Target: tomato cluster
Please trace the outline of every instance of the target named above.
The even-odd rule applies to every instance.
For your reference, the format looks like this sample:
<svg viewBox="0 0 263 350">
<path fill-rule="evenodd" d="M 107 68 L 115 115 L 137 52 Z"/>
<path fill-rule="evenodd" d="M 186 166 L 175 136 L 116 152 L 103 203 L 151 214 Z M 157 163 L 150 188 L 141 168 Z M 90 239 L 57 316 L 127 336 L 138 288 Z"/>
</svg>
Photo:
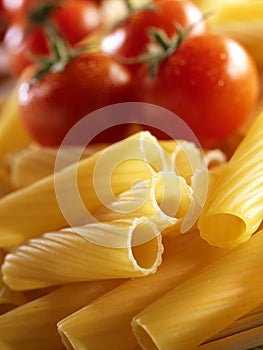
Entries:
<svg viewBox="0 0 263 350">
<path fill-rule="evenodd" d="M 240 45 L 229 38 L 213 33 L 206 23 L 205 17 L 197 7 L 187 0 L 153 0 L 150 5 L 140 9 L 133 9 L 130 2 L 126 1 L 130 11 L 126 18 L 102 36 L 100 52 L 94 53 L 84 52 L 72 55 L 64 65 L 54 71 L 52 63 L 40 76 L 36 74 L 40 67 L 36 65 L 25 71 L 19 88 L 19 99 L 21 116 L 32 137 L 42 145 L 59 145 L 70 128 L 80 119 L 89 113 L 104 106 L 120 102 L 135 101 L 157 104 L 170 110 L 183 119 L 192 129 L 203 146 L 212 147 L 232 133 L 249 118 L 257 100 L 259 85 L 257 71 L 254 61 Z M 53 4 L 51 0 L 49 4 L 52 10 L 48 16 L 49 20 L 64 39 L 72 46 L 79 40 L 83 29 L 87 32 L 98 27 L 101 21 L 91 20 L 87 26 L 82 20 L 84 1 L 88 10 L 92 12 L 92 6 L 97 6 L 94 2 L 82 0 L 63 0 L 52 8 Z M 26 46 L 32 55 L 51 54 L 49 40 L 42 27 L 34 26 L 27 35 L 22 37 L 19 50 L 24 53 Z M 11 14 L 16 21 L 23 23 L 37 0 L 23 0 L 24 4 L 18 12 Z M 110 131 L 99 140 L 112 142 L 127 136 L 129 130 L 128 125 Z M 158 137 L 167 137 L 163 134 L 150 129 Z M 59 62 L 62 55 L 56 55 Z M 22 70 L 23 63 L 18 70 Z"/>
<path fill-rule="evenodd" d="M 81 0 L 63 0 L 59 1 L 51 0 L 3 0 L 3 4 L 11 23 L 4 38 L 5 45 L 9 53 L 11 69 L 14 74 L 19 76 L 26 66 L 28 66 L 33 60 L 50 54 L 49 42 L 44 29 L 45 22 L 50 22 L 67 41 L 70 45 L 74 45 L 101 26 L 101 15 L 97 3 L 93 1 Z"/>
</svg>

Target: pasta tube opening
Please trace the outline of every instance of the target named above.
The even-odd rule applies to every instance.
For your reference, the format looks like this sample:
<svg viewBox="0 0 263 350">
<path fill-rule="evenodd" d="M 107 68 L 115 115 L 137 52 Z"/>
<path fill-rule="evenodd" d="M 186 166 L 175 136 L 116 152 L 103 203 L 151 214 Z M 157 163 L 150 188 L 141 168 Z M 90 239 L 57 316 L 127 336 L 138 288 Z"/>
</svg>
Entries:
<svg viewBox="0 0 263 350">
<path fill-rule="evenodd" d="M 262 222 L 263 212 L 263 208 L 262 204 L 263 198 L 263 164 L 262 160 L 263 152 L 263 140 L 262 136 L 263 124 L 263 111 L 254 121 L 246 135 L 227 164 L 224 171 L 218 180 L 216 185 L 210 193 L 205 203 L 198 221 L 201 237 L 207 240 L 210 244 L 226 248 L 232 248 L 248 240 L 256 231 Z"/>
<path fill-rule="evenodd" d="M 132 327 L 134 332 L 135 333 L 139 344 L 142 349 L 153 350 L 157 350 L 159 349 L 154 342 L 154 341 L 150 335 L 148 334 L 146 329 L 144 329 L 144 327 L 135 323 L 132 323 Z"/>
<path fill-rule="evenodd" d="M 160 244 L 161 240 L 159 232 L 156 229 L 155 225 L 149 221 L 146 222 L 144 218 L 135 220 L 135 224 L 132 228 L 130 241 L 131 247 L 130 251 L 132 255 L 132 259 L 135 267 L 137 265 L 138 269 L 142 269 L 147 274 L 156 271 L 158 265 L 161 263 L 159 253 L 160 255 Z"/>
<path fill-rule="evenodd" d="M 75 350 L 75 348 L 72 344 L 70 340 L 64 333 L 60 332 L 61 339 L 67 350 Z"/>
<path fill-rule="evenodd" d="M 70 228 L 57 232 L 47 233 L 37 238 L 32 239 L 15 249 L 5 257 L 5 261 L 2 267 L 3 278 L 6 284 L 14 290 L 27 290 L 75 282 L 122 278 L 128 278 L 144 276 L 156 272 L 157 267 L 161 264 L 163 249 L 161 236 L 153 223 L 143 217 L 138 219 L 105 223 L 99 222 L 80 227 Z"/>
<path fill-rule="evenodd" d="M 185 179 L 171 172 L 163 172 L 155 175 L 153 179 L 153 189 L 152 198 L 153 204 L 157 211 L 161 211 L 162 215 L 171 219 L 175 218 L 177 219 L 181 218 L 185 215 L 190 204 L 191 198 L 191 191 L 189 187 L 186 183 Z"/>
<path fill-rule="evenodd" d="M 134 258 L 138 266 L 144 269 L 150 269 L 155 265 L 156 259 L 157 254 L 158 256 L 159 246 L 158 242 L 156 239 L 152 239 L 152 240 L 141 245 L 137 246 L 133 246 L 132 249 L 133 258 Z"/>
<path fill-rule="evenodd" d="M 247 228 L 245 222 L 238 216 L 234 214 L 228 213 L 220 213 L 206 217 L 206 221 L 200 222 L 200 228 L 203 233 L 208 232 L 206 237 L 204 233 L 202 237 L 206 239 L 211 244 L 220 246 L 220 243 L 223 239 L 224 245 L 227 244 L 230 246 L 234 246 L 238 244 L 240 240 L 240 237 L 246 236 L 246 230 Z"/>
</svg>

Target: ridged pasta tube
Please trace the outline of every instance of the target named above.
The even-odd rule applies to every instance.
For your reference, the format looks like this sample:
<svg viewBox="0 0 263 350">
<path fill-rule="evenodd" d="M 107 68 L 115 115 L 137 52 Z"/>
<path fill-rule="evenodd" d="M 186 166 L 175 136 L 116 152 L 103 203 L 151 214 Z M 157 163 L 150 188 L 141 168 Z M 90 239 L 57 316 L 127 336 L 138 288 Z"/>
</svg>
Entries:
<svg viewBox="0 0 263 350">
<path fill-rule="evenodd" d="M 132 332 L 130 324 L 132 317 L 169 290 L 173 288 L 181 283 L 208 264 L 226 253 L 226 250 L 221 249 L 209 246 L 205 241 L 200 238 L 199 233 L 196 231 L 194 232 L 176 237 L 164 237 L 164 247 L 165 247 L 162 265 L 158 269 L 156 273 L 143 278 L 138 278 L 130 280 L 106 294 L 87 306 L 59 322 L 58 328 L 63 340 L 68 350 L 103 350 L 107 349 L 122 350 L 135 350 L 137 342 Z"/>
<path fill-rule="evenodd" d="M 262 221 L 263 215 L 263 148 L 263 113 L 256 119 L 245 137 L 230 160 L 212 192 L 208 198 L 198 221 L 198 225 L 202 237 L 207 240 L 210 244 L 222 247 L 233 247 L 248 240 L 257 229 Z"/>
<path fill-rule="evenodd" d="M 28 243 L 20 246 L 6 256 L 2 269 L 3 279 L 8 286 L 15 290 L 27 290 L 74 282 L 121 278 L 139 277 L 154 273 L 160 264 L 163 251 L 160 235 L 154 224 L 144 217 L 138 219 L 105 223 L 99 222 L 87 225 L 82 230 L 73 228 L 58 232 L 48 233 L 38 238 L 31 239 Z"/>
<path fill-rule="evenodd" d="M 0 200 L 0 246 L 8 246 L 20 244 L 27 239 L 49 231 L 57 230 L 69 226 L 84 225 L 89 221 L 90 213 L 103 204 L 111 202 L 116 195 L 131 188 L 136 182 L 150 179 L 155 172 L 154 167 L 161 170 L 168 167 L 164 152 L 155 138 L 145 131 L 132 137 L 110 146 L 90 157 L 74 164 L 29 186 L 11 193 Z"/>
<path fill-rule="evenodd" d="M 262 269 L 263 263 L 263 230 L 254 235 L 249 241 L 237 247 L 224 256 L 208 266 L 176 288 L 161 297 L 140 313 L 134 317 L 132 324 L 136 336 L 143 349 L 152 350 L 173 350 L 176 344 L 176 350 L 194 349 L 208 339 L 263 302 L 263 295 L 262 291 L 263 279 Z"/>
<path fill-rule="evenodd" d="M 72 284 L 58 288 L 58 289 L 44 296 L 23 305 L 1 316 L 0 317 L 0 346 L 1 350 L 61 350 L 63 345 L 57 330 L 57 322 L 112 289 L 120 285 L 124 281 L 120 280 L 112 280 L 111 281 L 85 282 Z"/>
</svg>

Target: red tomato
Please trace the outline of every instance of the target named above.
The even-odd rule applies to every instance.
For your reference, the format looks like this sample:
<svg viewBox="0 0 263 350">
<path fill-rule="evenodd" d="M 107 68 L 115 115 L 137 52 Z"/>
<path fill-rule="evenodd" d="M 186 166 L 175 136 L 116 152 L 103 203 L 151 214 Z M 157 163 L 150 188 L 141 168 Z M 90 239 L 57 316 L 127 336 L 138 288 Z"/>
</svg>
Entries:
<svg viewBox="0 0 263 350">
<path fill-rule="evenodd" d="M 4 40 L 5 46 L 8 52 L 9 58 L 9 63 L 11 71 L 18 77 L 24 69 L 35 59 L 40 57 L 49 55 L 48 41 L 41 27 L 37 27 L 29 33 L 25 33 L 24 28 L 19 25 L 12 25 L 8 29 Z"/>
<path fill-rule="evenodd" d="M 8 19 L 6 11 L 4 9 L 2 0 L 0 0 L 0 41 L 2 41 L 4 36 L 4 34 L 7 28 L 8 23 Z"/>
<path fill-rule="evenodd" d="M 138 94 L 137 99 L 142 101 L 160 105 L 170 110 L 179 116 L 190 126 L 202 145 L 208 147 L 213 146 L 232 133 L 249 118 L 257 100 L 259 89 L 258 74 L 253 60 L 240 45 L 230 39 L 220 35 L 207 33 L 199 36 L 187 37 L 173 54 L 160 64 L 157 74 L 154 78 L 150 77 L 147 66 L 142 67 L 139 76 L 137 90 Z"/>
<path fill-rule="evenodd" d="M 13 22 L 20 23 L 20 24 L 26 22 L 28 19 L 28 15 L 32 8 L 42 2 L 38 0 L 1 0 L 3 1 L 3 5 L 5 9 L 8 14 L 11 21 Z M 46 0 L 43 2 L 49 2 L 49 3 L 53 1 L 52 0 Z M 55 3 L 55 0 L 53 0 L 54 3 Z"/>
<path fill-rule="evenodd" d="M 76 0 L 68 0 L 61 3 L 61 6 L 52 12 L 50 19 L 54 24 L 59 32 L 67 39 L 69 43 L 73 45 L 95 30 L 98 29 L 101 24 L 101 15 L 98 8 L 97 4 L 92 1 Z"/>
<path fill-rule="evenodd" d="M 110 54 L 126 58 L 133 58 L 138 56 L 145 52 L 146 47 L 151 41 L 147 31 L 151 28 L 156 28 L 163 29 L 169 37 L 173 36 L 176 32 L 174 23 L 180 24 L 182 28 L 186 28 L 193 24 L 198 23 L 194 28 L 191 34 L 198 34 L 204 32 L 207 28 L 206 22 L 202 20 L 202 13 L 198 8 L 189 1 L 173 0 L 159 0 L 154 3 L 155 9 L 153 10 L 141 10 L 130 15 L 126 21 L 115 28 L 103 39 L 101 46 L 103 51 Z M 130 67 L 132 71 L 136 71 L 139 65 L 131 65 Z"/>
<path fill-rule="evenodd" d="M 126 68 L 107 55 L 99 53 L 95 54 L 88 53 L 72 58 L 63 70 L 56 72 L 50 72 L 43 76 L 35 85 L 29 85 L 35 72 L 35 67 L 29 67 L 26 71 L 19 88 L 19 101 L 21 117 L 27 129 L 34 140 L 42 145 L 49 146 L 55 146 L 60 144 L 64 137 L 76 122 L 89 113 L 107 105 L 125 101 L 129 93 L 131 76 Z M 105 132 L 93 141 L 113 142 L 122 139 L 125 135 L 127 127 L 124 125 Z"/>
<path fill-rule="evenodd" d="M 91 1 L 77 0 L 67 0 L 60 3 L 58 7 L 51 11 L 48 17 L 50 21 L 57 30 L 67 41 L 72 46 L 85 37 L 90 34 L 100 26 L 101 21 L 101 17 L 98 6 Z M 20 21 L 10 27 L 5 37 L 5 44 L 9 53 L 10 59 L 11 69 L 16 76 L 20 75 L 23 69 L 32 62 L 32 58 L 37 58 L 41 56 L 49 54 L 48 44 L 48 40 L 41 24 L 36 24 L 28 22 L 26 27 L 21 19 Z M 36 10 L 36 4 L 38 5 L 42 3 L 31 0 L 25 0 L 22 3 L 20 17 L 31 11 Z"/>
</svg>

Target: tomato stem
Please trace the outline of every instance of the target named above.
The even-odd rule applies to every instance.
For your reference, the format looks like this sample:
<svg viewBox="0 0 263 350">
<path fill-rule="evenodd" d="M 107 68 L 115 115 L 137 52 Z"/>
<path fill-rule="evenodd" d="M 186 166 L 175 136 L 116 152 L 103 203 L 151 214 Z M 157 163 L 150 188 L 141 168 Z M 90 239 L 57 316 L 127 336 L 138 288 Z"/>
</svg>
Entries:
<svg viewBox="0 0 263 350">
<path fill-rule="evenodd" d="M 170 39 L 166 34 L 164 30 L 155 28 L 149 28 L 148 33 L 152 40 L 152 43 L 148 47 L 146 53 L 134 58 L 130 59 L 125 59 L 126 64 L 136 64 L 140 63 L 149 62 L 150 64 L 149 69 L 149 73 L 152 78 L 156 76 L 159 65 L 166 59 L 172 55 L 180 46 L 184 40 L 191 32 L 200 21 L 196 22 L 198 23 L 194 23 L 184 30 L 178 22 L 174 23 L 176 30 L 176 34 Z M 210 14 L 205 14 L 201 19 L 202 21 Z"/>
<path fill-rule="evenodd" d="M 124 2 L 129 12 L 132 12 L 134 8 L 133 9 L 133 5 L 132 5 L 130 0 L 124 0 Z"/>
<path fill-rule="evenodd" d="M 128 15 L 121 21 L 125 20 L 124 21 L 131 15 L 134 13 L 146 10 L 152 11 L 155 10 L 155 7 L 153 3 L 146 4 L 139 6 L 135 6 L 132 2 L 131 0 L 124 0 L 124 2 L 128 11 Z"/>
<path fill-rule="evenodd" d="M 58 8 L 58 5 L 44 2 L 42 2 L 32 9 L 29 13 L 29 21 L 30 23 L 41 24 L 45 23 L 48 19 L 49 16 L 52 11 Z"/>
<path fill-rule="evenodd" d="M 41 78 L 50 72 L 55 72 L 63 70 L 70 60 L 77 56 L 88 49 L 85 45 L 74 49 L 72 49 L 68 46 L 66 41 L 57 33 L 55 29 L 50 23 L 46 23 L 44 28 L 48 38 L 50 47 L 51 55 L 48 57 L 43 57 L 37 60 L 38 65 L 39 64 L 40 68 L 32 79 L 31 84 L 34 85 Z"/>
</svg>

